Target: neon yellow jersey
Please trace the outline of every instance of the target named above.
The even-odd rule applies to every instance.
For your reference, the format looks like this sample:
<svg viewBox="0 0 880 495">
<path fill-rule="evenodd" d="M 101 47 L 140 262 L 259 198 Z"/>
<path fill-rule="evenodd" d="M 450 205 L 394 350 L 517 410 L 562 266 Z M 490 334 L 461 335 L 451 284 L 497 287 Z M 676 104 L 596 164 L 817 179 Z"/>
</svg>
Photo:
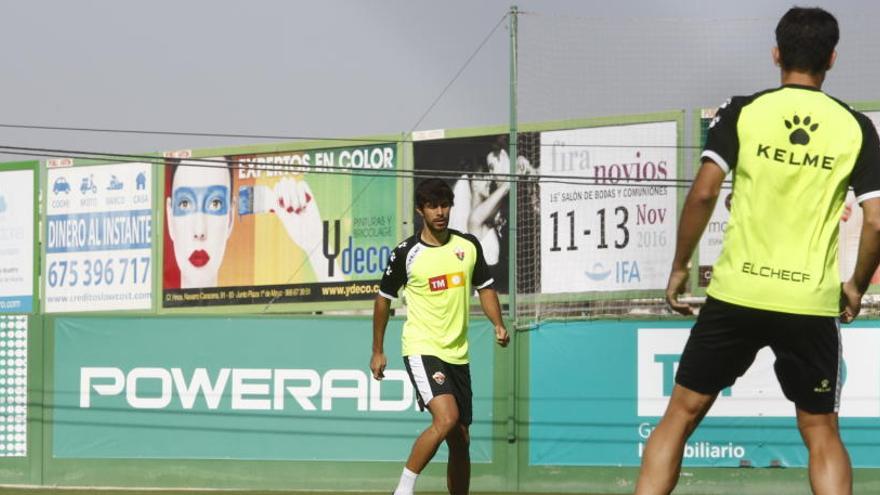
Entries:
<svg viewBox="0 0 880 495">
<path fill-rule="evenodd" d="M 876 130 L 868 118 L 818 90 L 799 86 L 784 86 L 747 97 L 735 97 L 720 108 L 710 127 L 702 157 L 733 173 L 733 199 L 722 252 L 714 267 L 707 293 L 714 298 L 746 307 L 805 315 L 834 316 L 839 314 L 840 285 L 838 263 L 839 224 L 848 187 L 853 186 L 858 201 L 880 196 L 880 145 Z"/>
<path fill-rule="evenodd" d="M 419 233 L 410 237 L 396 247 L 389 259 L 388 266 L 381 281 L 379 295 L 394 300 L 403 285 L 407 308 L 407 319 L 404 325 L 402 340 L 403 356 L 420 355 L 431 355 L 451 364 L 468 364 L 468 347 L 467 334 L 471 290 L 489 287 L 493 282 L 479 243 L 474 236 L 450 229 L 448 241 L 443 246 L 431 246 L 421 241 Z"/>
</svg>

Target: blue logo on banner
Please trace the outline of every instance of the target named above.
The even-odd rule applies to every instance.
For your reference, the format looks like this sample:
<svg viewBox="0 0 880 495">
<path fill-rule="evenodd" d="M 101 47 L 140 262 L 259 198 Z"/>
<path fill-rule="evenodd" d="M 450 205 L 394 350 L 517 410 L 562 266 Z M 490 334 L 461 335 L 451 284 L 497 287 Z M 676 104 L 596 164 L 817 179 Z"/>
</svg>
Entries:
<svg viewBox="0 0 880 495">
<path fill-rule="evenodd" d="M 70 191 L 70 184 L 64 176 L 59 176 L 61 177 L 56 178 L 53 184 L 52 191 L 53 189 L 53 194 L 57 195 L 63 192 L 63 193 L 68 194 Z"/>
<path fill-rule="evenodd" d="M 584 272 L 585 276 L 594 281 L 599 281 L 607 279 L 611 273 L 610 269 L 606 270 L 604 266 L 601 263 L 597 262 L 592 267 L 593 272 L 586 271 Z"/>
<path fill-rule="evenodd" d="M 30 313 L 33 309 L 33 297 L 27 295 L 25 296 L 16 296 L 0 297 L 0 313 Z"/>
<path fill-rule="evenodd" d="M 96 194 L 97 192 L 97 186 L 94 181 L 94 177 L 95 176 L 91 175 L 87 177 L 83 177 L 82 182 L 81 180 L 80 190 L 82 194 L 89 194 L 87 193 Z"/>
<path fill-rule="evenodd" d="M 111 175 L 111 179 L 107 187 L 107 190 L 122 190 L 124 186 L 123 182 L 118 179 L 116 175 Z"/>
</svg>

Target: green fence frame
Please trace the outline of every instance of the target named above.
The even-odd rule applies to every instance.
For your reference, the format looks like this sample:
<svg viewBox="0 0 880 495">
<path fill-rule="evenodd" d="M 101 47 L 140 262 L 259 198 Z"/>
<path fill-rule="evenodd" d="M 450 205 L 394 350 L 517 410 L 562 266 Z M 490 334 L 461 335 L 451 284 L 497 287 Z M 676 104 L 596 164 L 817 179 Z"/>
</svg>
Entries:
<svg viewBox="0 0 880 495">
<path fill-rule="evenodd" d="M 209 460 L 126 460 L 54 459 L 52 455 L 52 378 L 54 371 L 54 320 L 60 315 L 42 315 L 42 299 L 35 298 L 36 313 L 28 318 L 28 454 L 26 458 L 0 458 L 0 484 L 78 486 L 173 487 L 254 490 L 366 490 L 387 491 L 402 469 L 399 462 L 304 462 Z M 630 493 L 638 470 L 634 468 L 528 466 L 528 460 L 529 326 L 523 324 L 511 349 L 494 353 L 493 462 L 473 466 L 474 491 L 529 491 Z M 806 481 L 805 469 L 741 469 L 703 468 L 685 470 L 679 493 L 773 493 L 777 495 L 803 492 Z M 232 316 L 254 313 L 254 306 L 171 309 L 161 309 L 162 259 L 164 160 L 161 154 L 148 154 L 125 160 L 76 160 L 74 166 L 153 160 L 153 185 L 153 298 L 151 311 L 77 313 L 73 316 L 108 316 L 219 315 Z M 388 135 L 360 140 L 318 141 L 198 150 L 193 157 L 322 149 L 374 142 L 397 143 L 399 171 L 414 170 L 412 135 Z M 520 126 L 519 133 L 675 120 L 678 132 L 678 174 L 681 179 L 687 170 L 683 111 L 675 111 L 632 116 L 560 121 Z M 400 177 L 398 185 L 398 238 L 411 234 L 412 181 Z M 337 309 L 369 310 L 370 301 L 355 303 L 285 303 L 270 309 L 271 313 L 326 311 Z M 880 492 L 880 469 L 858 469 L 855 473 L 856 492 Z M 588 300 L 660 296 L 659 290 L 616 293 L 587 293 L 566 295 L 567 300 Z M 434 462 L 420 481 L 420 488 L 441 491 L 445 486 L 445 465 Z M 506 125 L 447 130 L 444 139 L 507 133 Z M 37 289 L 42 276 L 45 247 L 40 245 L 35 265 L 34 283 Z M 43 165 L 35 175 L 37 198 L 42 184 L 46 184 L 46 169 Z M 861 110 L 880 110 L 880 101 L 855 105 Z M 45 234 L 35 218 L 35 242 Z M 695 136 L 698 141 L 700 115 L 694 114 Z M 44 197 L 39 218 L 47 214 Z M 542 301 L 552 301 L 555 296 L 539 296 Z M 679 210 L 685 193 L 679 190 Z M 368 329 L 369 318 L 361 317 Z M 507 322 L 512 330 L 518 322 Z"/>
</svg>

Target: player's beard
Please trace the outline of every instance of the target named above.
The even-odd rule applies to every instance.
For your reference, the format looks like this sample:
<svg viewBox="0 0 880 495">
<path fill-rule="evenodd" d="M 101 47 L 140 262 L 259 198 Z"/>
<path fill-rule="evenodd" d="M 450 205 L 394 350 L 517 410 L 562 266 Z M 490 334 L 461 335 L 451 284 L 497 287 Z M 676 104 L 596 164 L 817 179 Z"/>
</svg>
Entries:
<svg viewBox="0 0 880 495">
<path fill-rule="evenodd" d="M 443 227 L 439 228 L 435 225 L 433 220 L 429 222 L 425 217 L 423 219 L 424 224 L 429 231 L 435 238 L 440 239 L 444 239 L 448 234 L 448 224 L 449 220 L 448 216 L 443 223 Z"/>
</svg>

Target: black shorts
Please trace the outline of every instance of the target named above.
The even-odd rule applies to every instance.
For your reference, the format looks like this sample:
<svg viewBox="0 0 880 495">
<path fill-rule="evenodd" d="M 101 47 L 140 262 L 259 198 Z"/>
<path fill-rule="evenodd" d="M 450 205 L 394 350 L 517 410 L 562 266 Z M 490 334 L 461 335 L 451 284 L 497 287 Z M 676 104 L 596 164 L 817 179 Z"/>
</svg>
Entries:
<svg viewBox="0 0 880 495">
<path fill-rule="evenodd" d="M 417 394 L 418 403 L 422 412 L 428 406 L 433 397 L 444 394 L 451 394 L 455 398 L 459 412 L 459 423 L 466 425 L 470 425 L 472 421 L 472 394 L 469 364 L 458 365 L 448 363 L 434 356 L 422 355 L 413 355 L 403 357 L 406 368 Z"/>
<path fill-rule="evenodd" d="M 700 313 L 683 352 L 676 375 L 676 383 L 694 391 L 706 394 L 717 394 L 745 373 L 762 347 L 770 346 L 776 357 L 774 367 L 777 378 L 786 397 L 800 409 L 815 414 L 837 412 L 839 406 L 841 353 L 839 322 L 836 317 L 811 316 L 768 311 L 739 306 L 708 297 Z"/>
</svg>

